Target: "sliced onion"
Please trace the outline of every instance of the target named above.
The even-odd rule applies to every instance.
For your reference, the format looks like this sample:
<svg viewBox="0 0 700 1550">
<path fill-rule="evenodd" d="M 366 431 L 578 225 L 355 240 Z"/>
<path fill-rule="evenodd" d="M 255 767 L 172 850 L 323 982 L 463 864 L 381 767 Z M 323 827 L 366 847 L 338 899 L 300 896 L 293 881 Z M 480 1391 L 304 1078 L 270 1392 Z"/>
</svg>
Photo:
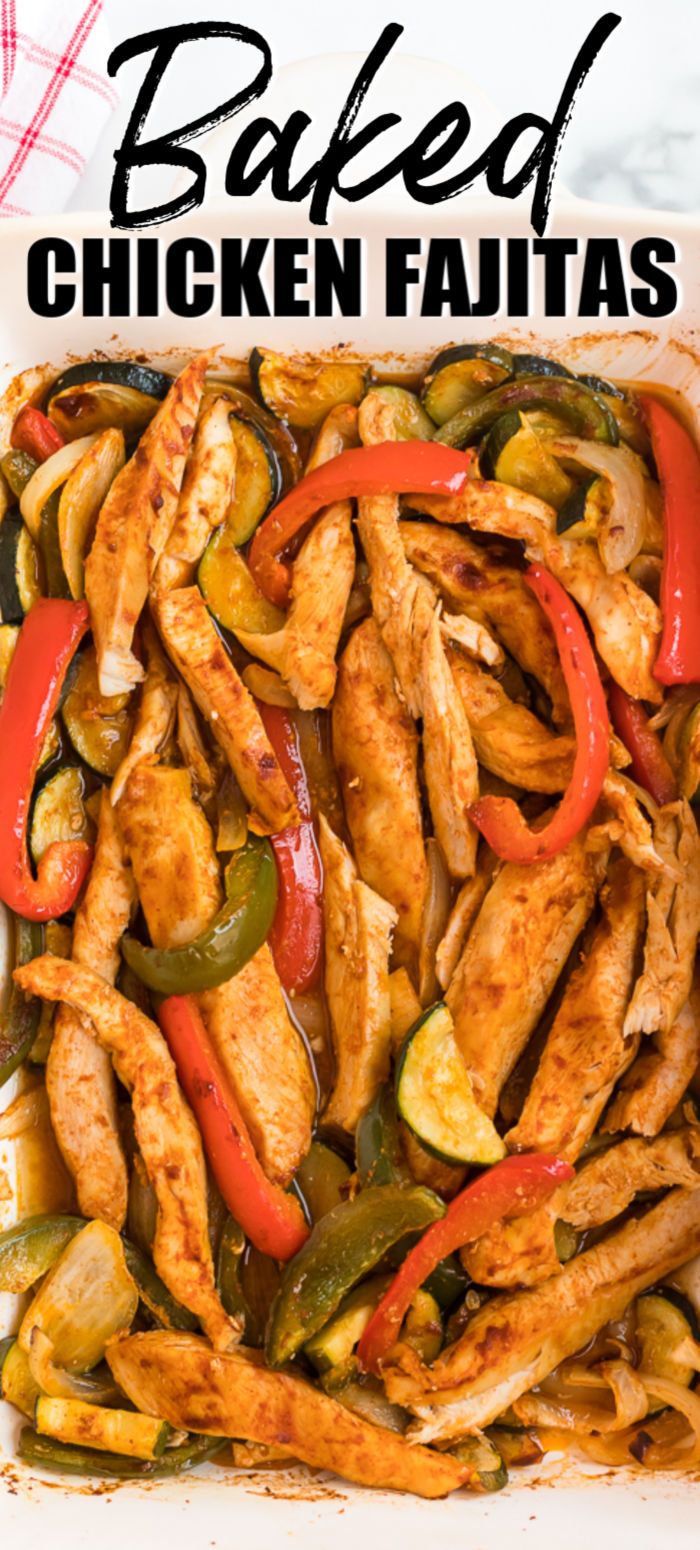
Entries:
<svg viewBox="0 0 700 1550">
<path fill-rule="evenodd" d="M 77 1399 L 95 1404 L 106 1404 L 118 1402 L 121 1393 L 109 1375 L 103 1379 L 95 1376 L 78 1376 L 57 1366 L 54 1361 L 54 1349 L 51 1341 L 38 1327 L 32 1331 L 30 1351 L 27 1358 L 32 1377 L 41 1391 L 51 1397 Z"/>
<path fill-rule="evenodd" d="M 253 696 L 265 704 L 293 710 L 297 710 L 297 702 L 279 674 L 271 669 L 266 668 L 258 663 L 253 663 L 244 669 L 242 675 L 243 681 Z"/>
<path fill-rule="evenodd" d="M 14 1140 L 27 1132 L 50 1122 L 48 1097 L 45 1087 L 40 1085 L 23 1093 L 14 1100 L 0 1117 L 0 1140 Z"/>
<path fill-rule="evenodd" d="M 32 536 L 37 543 L 40 537 L 40 522 L 42 509 L 52 494 L 68 477 L 95 442 L 97 435 L 89 435 L 64 445 L 37 468 L 25 487 L 20 498 L 20 512 Z"/>
<path fill-rule="evenodd" d="M 601 522 L 597 535 L 598 547 L 606 569 L 610 574 L 622 570 L 640 553 L 644 543 L 646 520 L 646 499 L 643 466 L 638 456 L 625 446 L 611 447 L 593 441 L 572 437 L 559 437 L 547 443 L 547 448 L 555 457 L 569 458 L 586 468 L 607 478 L 612 490 L 611 508 Z"/>
<path fill-rule="evenodd" d="M 629 1363 L 622 1360 L 612 1360 L 602 1363 L 594 1370 L 579 1364 L 571 1364 L 561 1370 L 562 1387 L 583 1387 L 591 1390 L 604 1389 L 614 1402 L 614 1409 L 595 1405 L 591 1399 L 565 1398 L 559 1399 L 531 1392 L 514 1401 L 513 1408 L 522 1424 L 560 1428 L 581 1434 L 617 1432 L 628 1428 L 645 1417 L 648 1410 L 647 1388 Z"/>
</svg>

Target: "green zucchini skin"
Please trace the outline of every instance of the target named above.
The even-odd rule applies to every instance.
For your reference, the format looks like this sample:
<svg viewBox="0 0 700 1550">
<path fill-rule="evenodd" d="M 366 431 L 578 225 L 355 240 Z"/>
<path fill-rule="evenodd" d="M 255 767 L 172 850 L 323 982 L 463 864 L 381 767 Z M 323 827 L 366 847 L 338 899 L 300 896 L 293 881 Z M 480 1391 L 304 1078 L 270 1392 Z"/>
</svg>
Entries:
<svg viewBox="0 0 700 1550">
<path fill-rule="evenodd" d="M 0 617 L 3 623 L 20 624 L 39 595 L 39 561 L 38 552 L 31 536 L 19 514 L 9 513 L 0 524 Z"/>
<path fill-rule="evenodd" d="M 615 384 L 595 374 L 577 374 L 577 380 L 596 393 L 624 401 L 626 397 L 624 391 Z"/>
<path fill-rule="evenodd" d="M 490 1165 L 500 1160 L 505 1154 L 505 1146 L 490 1120 L 479 1108 L 474 1097 L 469 1079 L 455 1043 L 451 1015 L 445 1002 L 437 1002 L 423 1013 L 406 1034 L 396 1066 L 395 1088 L 398 1113 L 427 1152 L 448 1164 Z M 426 1071 L 432 1071 L 441 1062 L 440 1105 L 431 1100 L 431 1084 L 426 1078 Z"/>
<path fill-rule="evenodd" d="M 35 795 L 30 821 L 29 846 L 32 859 L 36 865 L 53 839 L 69 840 L 79 838 L 89 838 L 95 831 L 85 810 L 85 800 L 89 794 L 88 779 L 83 771 L 73 765 L 64 765 L 48 777 Z M 82 823 L 80 831 L 73 823 L 72 818 L 82 810 Z"/>
<path fill-rule="evenodd" d="M 47 403 L 64 390 L 90 382 L 114 383 L 135 389 L 143 394 L 163 400 L 175 380 L 169 375 L 135 361 L 96 360 L 77 363 L 67 368 L 52 384 L 47 395 Z"/>
<path fill-rule="evenodd" d="M 573 378 L 574 374 L 560 362 L 550 358 L 525 352 L 518 352 L 513 355 L 513 372 L 515 377 L 530 376 L 539 376 Z"/>
<path fill-rule="evenodd" d="M 63 1443 L 38 1434 L 31 1426 L 22 1428 L 17 1451 L 20 1459 L 38 1468 L 61 1474 L 121 1479 L 145 1479 L 172 1476 L 189 1470 L 213 1458 L 230 1444 L 226 1439 L 202 1436 L 192 1439 L 178 1447 L 167 1450 L 160 1458 L 146 1461 Z"/>
<path fill-rule="evenodd" d="M 450 348 L 440 352 L 431 363 L 424 379 L 421 399 L 424 409 L 435 424 L 442 425 L 468 404 L 480 399 L 495 387 L 509 380 L 513 373 L 513 358 L 510 352 L 501 346 L 487 342 L 479 345 L 464 345 Z"/>
<path fill-rule="evenodd" d="M 49 1269 L 71 1240 L 87 1224 L 83 1217 L 65 1214 L 44 1216 L 40 1215 L 28 1218 L 0 1234 L 0 1291 L 26 1291 Z"/>
<path fill-rule="evenodd" d="M 454 415 L 436 434 L 435 440 L 450 446 L 463 447 L 476 441 L 507 409 L 546 409 L 564 419 L 580 435 L 615 446 L 620 441 L 617 421 L 605 401 L 582 384 L 569 377 L 532 375 L 521 377 L 496 388 Z"/>
<path fill-rule="evenodd" d="M 522 425 L 520 411 L 516 409 L 508 411 L 497 419 L 488 433 L 479 454 L 479 465 L 482 476 L 489 481 L 497 479 L 497 466 L 500 455 L 509 440 L 518 433 Z"/>
<path fill-rule="evenodd" d="M 240 414 L 232 414 L 230 418 L 231 430 L 237 449 L 235 496 L 226 519 L 236 545 L 243 545 L 251 538 L 257 527 L 269 510 L 279 499 L 282 492 L 282 474 L 279 460 L 270 440 L 260 425 Z"/>
<path fill-rule="evenodd" d="M 70 599 L 71 595 L 62 560 L 58 527 L 58 512 L 61 491 L 58 489 L 52 493 L 41 511 L 40 520 L 40 544 L 44 565 L 47 587 L 47 595 L 52 598 Z"/>
<path fill-rule="evenodd" d="M 305 384 L 293 374 L 285 358 L 270 350 L 254 347 L 249 358 L 249 369 L 252 383 L 263 405 L 277 419 L 302 429 L 313 429 L 335 405 L 344 403 L 359 404 L 368 386 L 368 372 L 366 366 L 356 362 L 318 360 L 315 378 L 323 384 L 323 391 L 315 401 L 311 383 Z"/>
<path fill-rule="evenodd" d="M 398 385 L 390 384 L 383 384 L 373 388 L 371 392 L 392 408 L 395 431 L 398 440 L 408 440 L 412 439 L 431 440 L 435 431 L 435 424 L 416 395 Z"/>
<path fill-rule="evenodd" d="M 564 534 L 570 529 L 579 523 L 585 521 L 587 504 L 590 492 L 599 481 L 600 475 L 593 473 L 583 478 L 571 495 L 561 507 L 557 515 L 556 530 L 559 535 Z"/>
</svg>

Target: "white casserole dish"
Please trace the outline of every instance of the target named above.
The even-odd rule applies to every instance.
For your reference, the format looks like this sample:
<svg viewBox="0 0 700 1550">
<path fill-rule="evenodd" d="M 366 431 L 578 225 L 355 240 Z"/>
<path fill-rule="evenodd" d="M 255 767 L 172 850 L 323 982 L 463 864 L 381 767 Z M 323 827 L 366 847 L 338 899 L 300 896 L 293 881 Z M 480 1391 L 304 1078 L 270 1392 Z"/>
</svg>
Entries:
<svg viewBox="0 0 700 1550">
<path fill-rule="evenodd" d="M 685 1477 L 611 1476 L 549 1462 L 536 1489 L 534 1471 L 514 1472 L 513 1483 L 497 1497 L 457 1497 L 435 1504 L 356 1489 L 328 1477 L 314 1478 L 305 1471 L 226 1472 L 214 1466 L 175 1483 L 113 1486 L 34 1476 L 13 1460 L 14 1420 L 8 1406 L 0 1406 L 0 1517 L 3 1544 L 21 1550 L 45 1536 L 52 1550 L 77 1550 L 83 1546 L 112 1550 L 157 1539 L 174 1549 L 254 1543 L 261 1550 L 291 1543 L 308 1549 L 383 1544 L 392 1534 L 413 1550 L 437 1536 L 445 1549 L 500 1550 L 504 1542 L 553 1550 L 634 1545 L 635 1550 L 654 1550 L 667 1541 L 677 1550 L 697 1543 L 697 1484 Z M 289 351 L 326 352 L 351 338 L 347 351 L 376 358 L 424 362 L 436 347 L 456 339 L 502 337 L 520 346 L 558 354 L 566 363 L 605 375 L 663 383 L 683 393 L 697 423 L 700 419 L 700 366 L 695 351 L 700 320 L 697 279 L 700 225 L 689 217 L 591 206 L 568 199 L 560 203 L 550 231 L 557 235 L 622 237 L 627 244 L 651 232 L 669 236 L 677 244 L 683 311 L 658 323 L 629 319 L 583 331 L 574 319 L 546 319 L 539 310 L 517 327 L 506 320 L 386 319 L 381 281 L 387 213 L 343 209 L 332 234 L 365 235 L 369 306 L 362 320 L 221 319 L 215 315 L 186 322 L 174 318 L 99 320 L 76 316 L 50 322 L 29 314 L 24 285 L 28 244 L 44 233 L 42 221 L 16 220 L 0 227 L 0 270 L 4 280 L 0 321 L 0 393 L 17 371 L 48 359 L 57 366 L 95 351 L 173 359 L 207 343 L 222 340 L 224 355 L 243 359 L 254 342 Z M 230 202 L 218 201 L 180 227 L 213 240 L 224 234 L 316 235 L 301 218 L 278 206 L 261 215 L 260 205 L 233 214 Z M 431 211 L 429 233 L 475 239 L 481 234 L 521 235 L 527 230 L 522 210 L 488 201 L 463 201 Z M 73 239 L 110 234 L 105 218 L 80 215 L 55 220 L 52 231 Z M 424 234 L 428 222 L 415 207 L 389 222 L 402 235 Z M 6 1332 L 14 1313 L 9 1298 L 0 1297 L 0 1336 Z M 12 1221 L 12 1202 L 0 1203 L 0 1229 Z M 0 1144 L 0 1168 L 7 1165 L 9 1151 Z M 11 1083 L 0 1096 L 1 1108 L 13 1094 Z M 173 226 L 162 228 L 163 242 L 176 235 Z"/>
</svg>

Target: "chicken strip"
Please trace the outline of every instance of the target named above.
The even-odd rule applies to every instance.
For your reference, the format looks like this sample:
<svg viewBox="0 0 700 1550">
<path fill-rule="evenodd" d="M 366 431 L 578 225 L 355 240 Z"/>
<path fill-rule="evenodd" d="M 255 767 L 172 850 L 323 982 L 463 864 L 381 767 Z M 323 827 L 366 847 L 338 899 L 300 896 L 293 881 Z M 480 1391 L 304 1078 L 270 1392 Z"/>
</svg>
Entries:
<svg viewBox="0 0 700 1550">
<path fill-rule="evenodd" d="M 191 697 L 184 683 L 180 682 L 177 687 L 177 727 L 176 734 L 177 742 L 183 761 L 191 776 L 194 788 L 199 799 L 206 804 L 215 797 L 219 776 L 216 767 L 204 743 Z"/>
<path fill-rule="evenodd" d="M 475 875 L 464 882 L 454 902 L 442 937 L 436 950 L 435 965 L 437 978 L 443 990 L 447 990 L 465 947 L 467 938 L 491 884 L 495 868 L 495 856 L 484 844 L 480 850 Z"/>
<path fill-rule="evenodd" d="M 159 593 L 154 603 L 157 624 L 165 645 L 228 760 L 240 787 L 254 811 L 254 825 L 261 832 L 275 832 L 299 823 L 300 817 L 295 798 L 284 776 L 268 738 L 254 700 L 240 678 L 219 636 L 199 590 L 194 587 Z"/>
<path fill-rule="evenodd" d="M 49 1000 L 64 1001 L 93 1025 L 101 1045 L 111 1054 L 118 1077 L 132 1094 L 135 1137 L 158 1204 L 153 1253 L 155 1266 L 174 1297 L 198 1317 L 215 1350 L 227 1350 L 239 1334 L 235 1322 L 227 1317 L 217 1295 L 208 1230 L 206 1171 L 198 1128 L 179 1088 L 175 1067 L 160 1029 L 133 1004 L 114 990 L 94 970 L 45 954 L 14 972 L 21 989 Z"/>
<path fill-rule="evenodd" d="M 551 1152 L 574 1161 L 593 1132 L 617 1079 L 633 1060 L 639 1039 L 625 1033 L 624 1024 L 644 922 L 644 876 L 624 857 L 616 857 L 610 865 L 608 882 L 601 892 L 601 917 L 593 932 L 584 959 L 569 979 L 518 1123 L 507 1133 L 507 1143 L 512 1150 Z"/>
<path fill-rule="evenodd" d="M 691 805 L 685 800 L 662 809 L 656 828 L 655 838 L 657 849 L 670 868 L 675 866 L 676 878 L 662 875 L 652 883 L 647 896 L 647 926 L 643 971 L 635 987 L 625 1022 L 625 1033 L 630 1036 L 636 1033 L 670 1032 L 690 994 L 700 925 L 700 837 Z"/>
<path fill-rule="evenodd" d="M 316 1101 L 315 1085 L 304 1040 L 289 1016 L 269 947 L 265 944 L 235 977 L 215 989 L 201 993 L 196 999 L 209 1034 L 232 1084 L 259 1159 L 268 1176 L 282 1185 L 288 1184 L 311 1143 Z"/>
<path fill-rule="evenodd" d="M 157 590 L 188 586 L 194 578 L 195 570 L 213 530 L 225 521 L 233 495 L 236 467 L 236 448 L 230 427 L 231 403 L 227 398 L 207 395 L 203 401 L 184 473 L 175 522 L 156 569 L 153 584 Z"/>
<path fill-rule="evenodd" d="M 417 774 L 418 739 L 413 723 L 396 692 L 392 664 L 374 619 L 365 620 L 355 629 L 339 663 L 338 683 L 332 710 L 333 752 L 344 800 L 346 815 L 360 876 L 372 888 L 395 907 L 398 915 L 397 942 L 405 948 L 417 950 L 427 885 L 427 872 Z"/>
<path fill-rule="evenodd" d="M 493 774 L 526 790 L 553 794 L 566 789 L 571 777 L 576 740 L 568 735 L 555 735 L 525 706 L 512 701 L 498 680 L 480 668 L 463 653 L 448 647 L 447 657 L 469 724 L 479 762 Z"/>
<path fill-rule="evenodd" d="M 649 813 L 657 814 L 656 806 L 644 791 L 618 770 L 610 768 L 605 776 L 598 812 L 606 815 L 589 830 L 588 844 L 590 848 L 608 848 L 617 844 L 631 862 L 643 871 L 663 874 L 677 881 L 680 873 L 675 855 L 668 851 L 665 855 L 657 847 Z"/>
<path fill-rule="evenodd" d="M 642 1136 L 657 1136 L 683 1097 L 700 1060 L 700 1020 L 698 1016 L 697 996 L 692 992 L 690 999 L 681 1010 L 671 1029 L 657 1032 L 638 1056 L 621 1081 L 606 1116 L 604 1130 L 614 1132 L 629 1129 Z"/>
<path fill-rule="evenodd" d="M 135 626 L 147 597 L 149 587 L 175 521 L 186 456 L 191 443 L 210 355 L 205 353 L 195 358 L 179 375 L 148 426 L 134 454 L 114 480 L 99 515 L 95 538 L 85 565 L 85 586 L 97 656 L 100 693 L 107 696 L 130 691 L 144 677 L 143 668 L 131 650 Z"/>
<path fill-rule="evenodd" d="M 142 762 L 154 762 L 173 730 L 178 694 L 178 684 L 163 651 L 152 621 L 148 617 L 143 624 L 142 637 L 146 661 L 146 676 L 141 688 L 135 724 L 129 747 L 116 772 L 111 787 L 111 802 L 116 805 L 123 794 L 132 771 Z"/>
<path fill-rule="evenodd" d="M 575 1178 L 558 1192 L 558 1215 L 573 1227 L 583 1230 L 603 1225 L 622 1213 L 639 1193 L 656 1191 L 676 1185 L 691 1189 L 700 1188 L 700 1128 L 688 1126 L 650 1140 L 628 1139 L 593 1157 L 577 1174 Z"/>
<path fill-rule="evenodd" d="M 536 600 L 526 585 L 521 572 L 463 534 L 436 524 L 417 521 L 400 521 L 399 529 L 406 556 L 413 566 L 429 578 L 451 609 L 493 629 L 506 648 L 526 672 L 540 683 L 551 700 L 553 720 L 557 726 L 570 720 L 570 707 L 558 653 L 551 629 Z M 437 501 L 436 516 L 444 497 L 415 497 L 419 510 L 431 512 L 433 501 Z"/>
<path fill-rule="evenodd" d="M 461 879 L 474 874 L 479 834 L 467 815 L 469 805 L 477 800 L 479 793 L 478 765 L 466 712 L 453 676 L 440 631 L 437 608 L 423 643 L 420 667 L 420 699 L 422 711 L 422 740 L 424 759 L 424 774 L 435 833 L 452 876 Z"/>
<path fill-rule="evenodd" d="M 349 852 L 322 816 L 320 822 L 320 844 L 324 875 L 325 985 L 331 1021 L 336 1067 L 334 1086 L 324 1115 L 325 1123 L 336 1124 L 354 1136 L 358 1121 L 389 1074 L 391 1038 L 391 1010 L 389 980 L 389 962 L 392 932 L 398 917 L 393 907 L 360 880 Z"/>
<path fill-rule="evenodd" d="M 355 550 L 351 526 L 351 506 L 349 502 L 340 502 L 328 507 L 314 524 L 293 565 L 290 608 L 283 628 L 268 635 L 237 629 L 237 637 L 245 648 L 281 674 L 300 708 L 310 710 L 327 706 L 333 697 L 337 673 L 335 658 L 355 573 Z"/>
<path fill-rule="evenodd" d="M 245 1439 L 273 1447 L 282 1445 L 287 1453 L 314 1468 L 326 1469 L 358 1484 L 405 1491 L 427 1498 L 439 1498 L 469 1482 L 471 1468 L 451 1456 L 408 1444 L 400 1435 L 359 1416 L 294 1373 L 272 1372 L 255 1360 L 257 1353 L 245 1352 L 215 1356 L 198 1337 L 167 1331 L 150 1331 L 110 1343 L 107 1358 L 117 1383 L 141 1411 L 168 1419 L 177 1429 Z"/>
<path fill-rule="evenodd" d="M 153 945 L 159 948 L 183 946 L 207 928 L 222 903 L 222 892 L 211 832 L 202 810 L 193 802 L 189 772 L 184 769 L 141 764 L 131 775 L 119 807 L 119 817 L 139 896 Z"/>
<path fill-rule="evenodd" d="M 485 898 L 445 997 L 455 1023 L 455 1037 L 470 1074 L 477 1103 L 490 1117 L 495 1114 L 500 1091 L 536 1026 L 568 956 L 593 907 L 601 871 L 601 857 L 587 852 L 583 832 L 563 852 L 533 867 L 509 863 L 501 868 Z"/>
<path fill-rule="evenodd" d="M 385 1383 L 391 1400 L 409 1407 L 419 1419 L 411 1434 L 417 1442 L 446 1440 L 484 1427 L 501 1415 L 513 1401 L 549 1374 L 560 1362 L 582 1349 L 606 1322 L 620 1318 L 633 1298 L 681 1265 L 700 1249 L 700 1190 L 675 1189 L 641 1218 L 634 1219 L 591 1249 L 571 1260 L 558 1275 L 537 1288 L 491 1299 L 470 1321 L 464 1333 L 429 1369 L 409 1374 L 385 1368 Z"/>
<path fill-rule="evenodd" d="M 613 677 L 631 696 L 659 704 L 663 693 L 652 672 L 660 641 L 661 617 L 658 606 L 624 571 L 608 574 L 594 543 L 572 541 L 555 534 L 553 509 L 540 500 L 503 484 L 469 480 L 458 497 L 432 497 L 430 511 L 444 522 L 465 522 L 476 530 L 524 541 L 528 558 L 543 563 L 563 585 L 587 615 L 599 654 Z"/>
<path fill-rule="evenodd" d="M 124 1224 L 127 1202 L 127 1171 L 119 1132 L 115 1082 L 110 1056 L 71 1007 L 58 1006 L 54 1021 L 54 1031 L 47 1062 L 46 1079 L 52 1126 L 62 1154 L 75 1183 L 79 1207 L 83 1216 L 102 1219 L 119 1232 Z M 119 943 L 135 904 L 135 891 L 131 871 L 125 860 L 123 840 L 108 792 L 103 789 L 93 864 L 84 895 L 76 914 L 71 952 L 74 962 L 87 965 L 112 985 L 120 963 Z"/>
</svg>

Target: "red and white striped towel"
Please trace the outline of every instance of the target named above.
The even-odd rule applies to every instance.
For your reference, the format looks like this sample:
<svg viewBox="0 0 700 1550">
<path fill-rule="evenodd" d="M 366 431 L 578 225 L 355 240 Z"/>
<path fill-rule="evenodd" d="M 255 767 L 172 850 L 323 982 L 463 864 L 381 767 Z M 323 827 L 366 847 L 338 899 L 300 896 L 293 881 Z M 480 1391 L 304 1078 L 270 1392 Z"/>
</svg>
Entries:
<svg viewBox="0 0 700 1550">
<path fill-rule="evenodd" d="M 101 0 L 0 0 L 0 37 L 2 52 L 0 111 L 0 216 L 6 217 L 53 212 L 64 208 L 94 149 L 98 137 L 117 102 L 117 94 L 105 71 L 109 47 Z"/>
</svg>

